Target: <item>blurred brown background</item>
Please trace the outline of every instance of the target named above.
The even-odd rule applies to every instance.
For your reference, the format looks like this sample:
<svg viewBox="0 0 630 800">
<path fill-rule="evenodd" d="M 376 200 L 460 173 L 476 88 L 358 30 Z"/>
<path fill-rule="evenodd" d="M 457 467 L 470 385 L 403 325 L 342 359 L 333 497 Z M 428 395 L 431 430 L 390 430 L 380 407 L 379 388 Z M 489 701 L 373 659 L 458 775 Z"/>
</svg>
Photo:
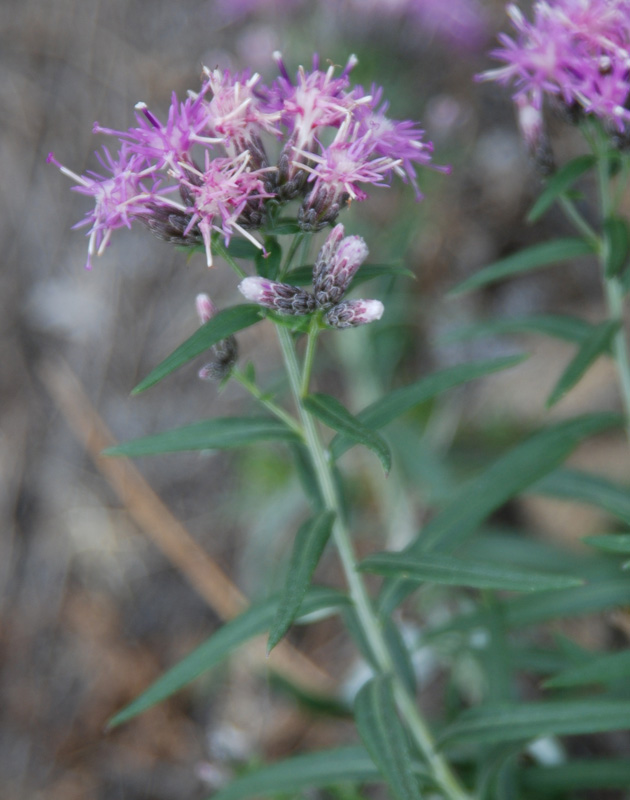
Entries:
<svg viewBox="0 0 630 800">
<path fill-rule="evenodd" d="M 196 379 L 196 363 L 139 398 L 128 397 L 135 382 L 195 329 L 195 293 L 208 290 L 218 305 L 235 301 L 236 278 L 224 267 L 208 273 L 200 256 L 190 260 L 140 230 L 119 232 L 91 273 L 84 270 L 86 239 L 69 228 L 88 210 L 85 199 L 70 190 L 69 180 L 45 161 L 48 151 L 77 173 L 95 167 L 92 121 L 123 130 L 134 123 L 133 104 L 142 99 L 163 118 L 172 92 L 197 88 L 202 65 L 257 69 L 268 79 L 275 74 L 269 53 L 283 48 L 292 69 L 314 51 L 343 63 L 351 50 L 358 51 L 366 81 L 402 82 L 394 117 L 421 117 L 436 145 L 436 160 L 457 162 L 452 179 L 436 179 L 436 198 L 423 204 L 423 227 L 405 236 L 413 266 L 423 268 L 417 291 L 426 313 L 418 325 L 417 364 L 441 363 L 470 354 L 426 346 L 440 331 L 477 314 L 579 309 L 597 317 L 600 308 L 587 302 L 598 284 L 587 269 L 523 282 L 457 306 L 437 306 L 435 299 L 452 281 L 524 241 L 517 228 L 533 192 L 506 95 L 503 99 L 471 83 L 472 74 L 487 63 L 483 54 L 459 53 L 391 16 L 389 26 L 351 8 L 342 18 L 326 14 L 325 3 L 292 12 L 270 2 L 267 12 L 231 18 L 224 5 L 202 0 L 4 0 L 0 5 L 1 214 L 0 465 L 0 796 L 1 800 L 166 799 L 204 797 L 220 779 L 221 761 L 248 759 L 330 742 L 326 726 L 304 729 L 287 703 L 271 702 L 267 679 L 241 659 L 211 687 L 202 684 L 109 736 L 101 731 L 108 717 L 215 628 L 220 614 L 203 599 L 203 564 L 196 578 L 176 544 L 166 556 L 129 511 L 140 494 L 149 507 L 158 495 L 197 543 L 250 596 L 261 593 L 287 538 L 273 539 L 274 521 L 261 519 L 243 494 L 252 466 L 237 470 L 228 455 L 180 455 L 143 461 L 140 467 L 156 497 L 127 475 L 128 496 L 123 498 L 89 456 L 80 436 L 95 409 L 120 440 L 225 412 L 244 399 L 233 386 L 222 393 Z M 560 346 L 548 378 L 539 371 L 548 351 L 518 387 L 512 377 L 470 397 L 471 406 L 496 416 L 512 401 L 526 419 L 542 419 L 544 391 L 570 351 Z M 333 629 L 305 644 L 310 656 L 339 678 L 348 656 Z M 382 194 L 356 225 L 370 229 L 395 228 L 397 203 L 411 203 L 408 192 L 400 202 Z M 615 389 L 608 372 L 593 383 L 594 407 L 615 407 Z M 293 491 L 279 492 L 275 509 L 287 519 L 300 518 Z M 244 334 L 240 348 L 254 358 L 264 354 L 266 339 Z M 490 37 L 503 19 L 498 3 L 486 21 Z M 257 539 L 242 533 L 255 522 Z"/>
</svg>

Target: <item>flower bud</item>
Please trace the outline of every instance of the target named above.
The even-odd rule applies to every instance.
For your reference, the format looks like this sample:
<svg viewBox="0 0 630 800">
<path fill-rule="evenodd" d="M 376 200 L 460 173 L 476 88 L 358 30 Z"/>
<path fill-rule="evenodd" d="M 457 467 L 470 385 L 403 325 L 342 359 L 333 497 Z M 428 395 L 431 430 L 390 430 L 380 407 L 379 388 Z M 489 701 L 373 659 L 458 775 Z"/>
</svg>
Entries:
<svg viewBox="0 0 630 800">
<path fill-rule="evenodd" d="M 234 336 L 228 336 L 215 344 L 211 349 L 214 358 L 198 371 L 198 377 L 203 380 L 221 380 L 229 375 L 236 361 L 238 353 L 237 341 Z M 208 322 L 216 313 L 216 308 L 207 294 L 202 293 L 196 296 L 196 307 L 199 318 L 202 325 Z"/>
<path fill-rule="evenodd" d="M 246 299 L 283 314 L 294 315 L 306 315 L 316 309 L 316 302 L 313 296 L 301 288 L 259 277 L 248 277 L 239 284 L 239 290 Z"/>
<path fill-rule="evenodd" d="M 340 301 L 361 264 L 366 258 L 369 252 L 364 240 L 358 236 L 348 236 L 341 241 L 329 263 L 323 266 L 314 282 L 314 291 L 318 306 L 322 308 L 328 308 Z"/>
<path fill-rule="evenodd" d="M 325 321 L 333 327 L 340 328 L 354 327 L 360 325 L 367 324 L 380 319 L 384 310 L 383 304 L 377 300 L 361 300 L 355 300 L 345 301 L 334 306 L 328 311 L 325 317 Z"/>
</svg>

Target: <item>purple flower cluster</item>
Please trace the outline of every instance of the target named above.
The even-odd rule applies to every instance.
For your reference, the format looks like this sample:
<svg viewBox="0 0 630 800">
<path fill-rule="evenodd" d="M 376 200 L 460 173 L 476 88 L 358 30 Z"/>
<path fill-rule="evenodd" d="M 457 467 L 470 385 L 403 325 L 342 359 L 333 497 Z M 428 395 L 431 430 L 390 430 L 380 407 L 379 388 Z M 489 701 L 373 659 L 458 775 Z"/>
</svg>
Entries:
<svg viewBox="0 0 630 800">
<path fill-rule="evenodd" d="M 295 199 L 300 203 L 297 218 L 302 231 L 316 231 L 335 221 L 340 211 L 353 199 L 362 200 L 367 196 L 363 186 L 388 184 L 394 174 L 413 185 L 417 199 L 421 199 L 416 177 L 416 167 L 431 165 L 432 143 L 423 141 L 423 131 L 413 122 L 392 120 L 386 116 L 387 104 L 382 102 L 382 90 L 374 86 L 369 93 L 359 86 L 351 87 L 349 75 L 357 60 L 352 56 L 338 75 L 333 65 L 322 71 L 316 56 L 310 71 L 300 67 L 295 80 L 290 76 L 279 53 L 274 55 L 281 75 L 269 86 L 263 86 L 257 74 L 205 70 L 201 90 L 180 103 L 174 94 L 165 123 L 140 102 L 136 107 L 137 125 L 123 132 L 95 125 L 93 131 L 115 137 L 119 146 L 114 157 L 106 147 L 99 159 L 105 173 L 76 174 L 60 164 L 51 153 L 48 159 L 78 184 L 76 190 L 93 198 L 94 207 L 76 227 L 88 226 L 88 268 L 94 255 L 102 255 L 114 230 L 140 221 L 162 239 L 184 245 L 205 245 L 208 266 L 212 266 L 212 234 L 219 233 L 227 244 L 236 232 L 263 248 L 250 232 L 265 225 L 270 209 Z M 273 137 L 281 142 L 278 163 L 271 165 L 263 139 Z"/>
<path fill-rule="evenodd" d="M 339 223 L 330 233 L 319 253 L 313 268 L 313 292 L 301 288 L 260 277 L 248 277 L 241 282 L 239 289 L 248 300 L 285 315 L 306 315 L 318 310 L 324 311 L 324 320 L 333 327 L 340 328 L 353 327 L 379 320 L 385 308 L 379 300 L 343 300 L 343 296 L 347 290 L 352 279 L 368 254 L 368 249 L 363 239 L 358 236 L 344 237 L 344 227 Z"/>
<path fill-rule="evenodd" d="M 516 88 L 515 99 L 523 132 L 530 146 L 535 148 L 542 131 L 542 110 L 545 97 L 551 98 L 572 112 L 579 111 L 599 117 L 620 134 L 628 133 L 630 126 L 630 0 L 539 0 L 533 7 L 533 21 L 529 21 L 514 3 L 506 8 L 516 31 L 515 39 L 503 34 L 499 36 L 502 46 L 492 52 L 493 57 L 505 62 L 505 66 L 484 73 L 478 77 L 482 80 L 493 80 Z"/>
</svg>

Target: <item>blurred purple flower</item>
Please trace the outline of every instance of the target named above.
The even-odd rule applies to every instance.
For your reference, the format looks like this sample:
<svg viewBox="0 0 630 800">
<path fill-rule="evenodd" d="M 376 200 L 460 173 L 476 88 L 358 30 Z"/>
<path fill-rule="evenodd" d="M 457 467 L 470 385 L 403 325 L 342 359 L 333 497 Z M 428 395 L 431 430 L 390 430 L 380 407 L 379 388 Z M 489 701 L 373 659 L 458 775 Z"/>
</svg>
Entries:
<svg viewBox="0 0 630 800">
<path fill-rule="evenodd" d="M 528 21 L 516 5 L 510 4 L 507 10 L 516 32 L 515 39 L 503 34 L 499 36 L 502 47 L 491 52 L 492 56 L 506 63 L 503 67 L 488 71 L 479 76 L 479 80 L 491 80 L 517 88 L 514 97 L 521 108 L 532 108 L 541 112 L 545 96 L 550 96 L 571 110 L 578 108 L 587 113 L 596 115 L 622 133 L 630 123 L 630 111 L 627 107 L 630 93 L 630 0 L 541 0 L 534 5 L 533 21 Z"/>
</svg>

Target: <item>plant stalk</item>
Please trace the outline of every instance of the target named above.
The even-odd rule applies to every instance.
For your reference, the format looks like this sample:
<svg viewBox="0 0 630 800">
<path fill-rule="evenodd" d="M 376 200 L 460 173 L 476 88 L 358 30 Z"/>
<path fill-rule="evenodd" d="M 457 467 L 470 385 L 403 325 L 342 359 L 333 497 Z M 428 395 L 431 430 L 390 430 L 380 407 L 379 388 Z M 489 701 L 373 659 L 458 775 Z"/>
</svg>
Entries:
<svg viewBox="0 0 630 800">
<path fill-rule="evenodd" d="M 392 676 L 394 694 L 399 711 L 425 760 L 437 785 L 448 800 L 470 800 L 470 796 L 461 785 L 444 758 L 436 751 L 434 742 L 428 727 L 418 711 L 415 699 L 409 692 L 397 672 L 386 643 L 381 626 L 372 606 L 370 598 L 357 567 L 357 562 L 337 493 L 329 460 L 314 420 L 302 402 L 308 391 L 308 377 L 316 333 L 313 329 L 309 335 L 310 355 L 303 375 L 301 371 L 290 331 L 283 326 L 276 326 L 292 393 L 300 415 L 308 448 L 326 506 L 336 514 L 332 533 L 348 585 L 349 594 L 354 604 L 358 620 L 380 672 Z"/>
</svg>

